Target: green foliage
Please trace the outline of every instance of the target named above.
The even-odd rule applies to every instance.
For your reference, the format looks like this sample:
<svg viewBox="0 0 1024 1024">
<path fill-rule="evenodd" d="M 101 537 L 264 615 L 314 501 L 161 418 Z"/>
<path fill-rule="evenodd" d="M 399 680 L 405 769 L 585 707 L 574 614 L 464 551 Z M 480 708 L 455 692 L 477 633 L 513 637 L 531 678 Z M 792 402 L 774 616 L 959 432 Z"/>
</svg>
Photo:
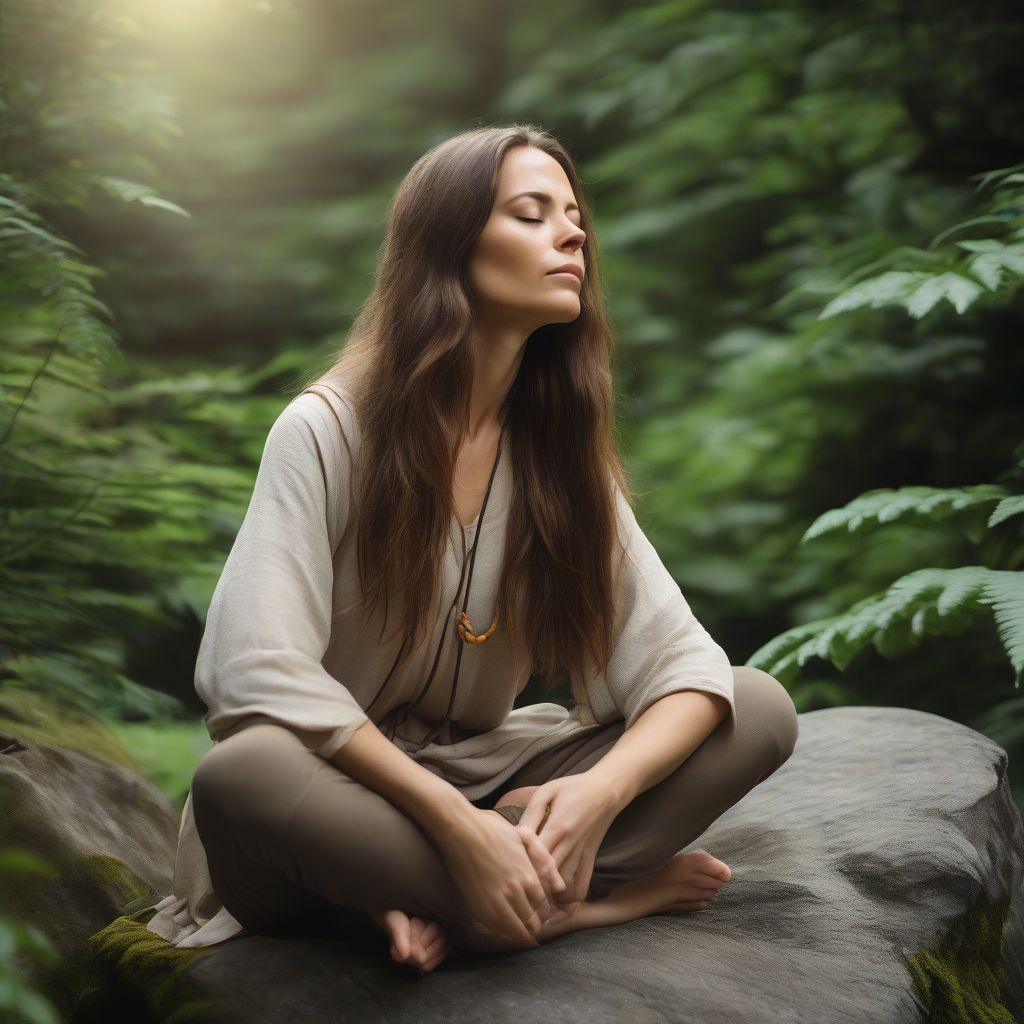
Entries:
<svg viewBox="0 0 1024 1024">
<path fill-rule="evenodd" d="M 843 670 L 869 642 L 886 658 L 912 652 L 926 636 L 961 634 L 972 616 L 990 606 L 1018 688 L 1024 671 L 1024 574 L 1018 570 L 1024 561 L 1024 529 L 1014 517 L 1024 505 L 1024 443 L 1019 445 L 1016 465 L 1004 474 L 1006 484 L 986 484 L 944 489 L 918 485 L 867 491 L 839 509 L 830 510 L 818 517 L 802 535 L 801 544 L 844 529 L 852 535 L 890 523 L 912 522 L 917 530 L 942 529 L 954 524 L 975 544 L 981 544 L 992 530 L 997 534 L 987 549 L 988 559 L 1006 569 L 967 566 L 954 569 L 922 568 L 898 578 L 884 593 L 864 598 L 840 615 L 802 624 L 781 634 L 752 654 L 751 662 L 787 681 L 812 657 L 824 658 Z M 929 275 L 915 270 L 914 292 L 892 287 L 895 271 L 865 279 L 833 300 L 822 313 L 822 318 L 866 306 L 903 305 L 912 316 L 922 316 L 945 292 L 952 272 L 939 268 Z M 994 225 L 1011 231 L 1011 237 L 1024 237 L 1024 175 L 1016 168 L 980 176 L 984 184 L 1013 185 L 996 191 L 996 199 L 968 220 L 942 232 L 936 239 L 947 239 L 962 228 Z M 994 259 L 979 272 L 976 256 L 962 272 L 980 273 L 989 289 L 1011 294 L 1024 282 L 1024 262 L 1005 255 L 1010 248 L 989 239 L 973 241 L 968 247 Z M 927 254 L 902 247 L 888 261 L 921 259 Z M 980 289 L 963 303 L 949 299 L 960 314 L 982 293 Z"/>
<path fill-rule="evenodd" d="M 916 524 L 937 523 L 954 517 L 958 526 L 975 542 L 981 539 L 981 532 L 1024 510 L 1024 496 L 1008 497 L 1006 488 L 984 484 L 942 490 L 922 486 L 910 485 L 893 490 L 877 488 L 859 496 L 840 509 L 830 510 L 818 517 L 804 533 L 801 543 L 845 527 L 850 534 L 873 525 L 909 519 Z M 974 513 L 977 508 L 986 513 L 994 502 L 996 506 L 982 523 Z"/>
<path fill-rule="evenodd" d="M 58 1024 L 61 1018 L 52 1002 L 28 983 L 18 965 L 18 958 L 31 960 L 51 968 L 59 963 L 59 953 L 38 927 L 0 912 L 0 1017 L 12 1024 Z M 0 849 L 0 884 L 11 887 L 29 876 L 56 873 L 54 866 L 32 853 L 19 847 L 8 846 Z"/>
<path fill-rule="evenodd" d="M 182 660 L 175 694 L 137 677 L 132 662 L 149 669 L 144 642 L 201 620 L 223 561 L 225 543 L 237 529 L 267 426 L 284 399 L 238 404 L 233 399 L 293 364 L 286 355 L 251 373 L 128 368 L 110 307 L 96 296 L 95 280 L 107 275 L 51 221 L 99 215 L 96 195 L 190 218 L 189 213 L 148 186 L 108 172 L 119 163 L 129 169 L 148 165 L 134 150 L 142 143 L 166 146 L 173 126 L 152 116 L 156 92 L 132 55 L 139 48 L 143 29 L 129 13 L 82 3 L 78 9 L 52 4 L 5 6 L 6 81 L 12 109 L 1 123 L 9 169 L 0 175 L 0 320 L 4 341 L 0 356 L 0 686 L 51 695 L 71 706 L 138 719 L 182 716 L 182 695 L 191 701 L 191 653 Z M 66 77 L 77 74 L 82 91 L 129 80 L 135 87 L 110 89 L 104 106 L 83 104 Z M 41 52 L 58 53 L 74 44 L 77 60 L 61 73 L 37 67 Z M 65 155 L 62 162 L 36 164 L 40 141 Z M 101 153 L 90 148 L 92 132 L 118 144 Z M 219 466 L 208 455 L 219 443 L 228 443 Z"/>
<path fill-rule="evenodd" d="M 621 326 L 625 432 L 650 536 L 703 620 L 733 658 L 785 676 L 799 711 L 841 703 L 895 703 L 928 708 L 1011 742 L 1011 766 L 1023 758 L 1024 697 L 1004 700 L 1007 658 L 1019 683 L 1020 637 L 1013 622 L 1021 557 L 1021 439 L 1024 435 L 1021 281 L 1023 127 L 1004 79 L 1018 63 L 1024 30 L 1009 4 L 974 10 L 968 24 L 951 4 L 910 7 L 885 0 L 821 11 L 803 4 L 732 8 L 691 0 L 610 10 L 606 19 L 550 15 L 575 41 L 520 58 L 522 70 L 498 98 L 500 113 L 570 127 L 595 204 L 616 319 Z M 975 581 L 954 601 L 965 576 Z"/>
<path fill-rule="evenodd" d="M 266 431 L 294 385 L 336 349 L 371 280 L 386 204 L 398 179 L 429 145 L 471 124 L 530 120 L 555 130 L 577 158 L 592 209 L 620 347 L 621 436 L 635 476 L 644 527 L 699 615 L 736 664 L 757 664 L 787 681 L 799 710 L 852 702 L 920 705 L 972 725 L 1024 758 L 1024 700 L 1005 685 L 1021 678 L 1022 347 L 1024 128 L 1012 89 L 1024 33 L 1014 5 L 956 6 L 766 4 L 726 7 L 708 0 L 643 3 L 525 3 L 501 10 L 456 2 L 312 9 L 256 1 L 160 32 L 155 5 L 44 2 L 0 7 L 4 96 L 0 185 L 0 686 L 45 692 L 118 719 L 199 717 L 191 684 L 195 650 L 210 594 L 243 514 Z M 132 748 L 148 773 L 179 794 L 189 742 L 156 740 L 169 760 Z"/>
<path fill-rule="evenodd" d="M 821 311 L 820 320 L 857 308 L 899 305 L 916 318 L 924 317 L 941 299 L 946 299 L 958 313 L 963 313 L 985 292 L 1011 292 L 1019 288 L 1024 274 L 1024 174 L 1022 165 L 976 176 L 980 188 L 994 185 L 994 193 L 986 204 L 967 220 L 947 228 L 935 237 L 926 250 L 903 245 L 850 276 L 856 283 L 837 296 Z M 975 255 L 965 256 L 956 253 L 948 239 L 954 234 L 980 225 L 1009 229 L 1010 244 L 994 237 L 956 241 L 955 246 Z M 863 276 L 879 267 L 894 263 L 912 269 L 890 270 L 868 277 Z"/>
<path fill-rule="evenodd" d="M 979 566 L 969 566 L 952 569 L 924 568 L 897 579 L 884 593 L 865 598 L 840 615 L 793 627 L 763 646 L 751 658 L 751 664 L 763 666 L 781 681 L 789 683 L 811 657 L 820 657 L 844 670 L 858 653 L 870 644 L 884 657 L 895 657 L 912 652 L 928 636 L 961 634 L 984 605 L 991 605 L 999 628 L 999 634 L 1014 671 L 1015 686 L 1019 684 L 1024 671 L 1024 573 L 999 571 Z"/>
</svg>

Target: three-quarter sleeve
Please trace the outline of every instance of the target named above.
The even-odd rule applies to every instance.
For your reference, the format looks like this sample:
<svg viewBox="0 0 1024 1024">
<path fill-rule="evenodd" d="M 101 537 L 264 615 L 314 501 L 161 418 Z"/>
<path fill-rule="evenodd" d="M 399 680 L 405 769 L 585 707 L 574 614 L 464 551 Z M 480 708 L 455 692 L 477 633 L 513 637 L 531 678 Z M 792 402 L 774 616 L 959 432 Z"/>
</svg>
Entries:
<svg viewBox="0 0 1024 1024">
<path fill-rule="evenodd" d="M 369 719 L 349 689 L 321 665 L 330 640 L 334 584 L 333 555 L 348 516 L 350 451 L 337 416 L 323 396 L 306 391 L 292 400 L 275 420 L 267 436 L 250 503 L 212 597 L 196 663 L 194 688 L 210 710 L 203 720 L 212 739 L 220 739 L 245 718 L 269 719 L 294 728 L 330 734 L 314 752 L 328 759 Z"/>
<path fill-rule="evenodd" d="M 674 692 L 692 689 L 718 694 L 728 700 L 733 724 L 736 715 L 733 674 L 728 655 L 696 618 L 678 586 L 644 533 L 616 483 L 612 480 L 622 549 L 613 569 L 617 574 L 616 611 L 613 652 L 605 670 L 588 687 L 613 705 L 628 729 L 656 700 Z"/>
</svg>

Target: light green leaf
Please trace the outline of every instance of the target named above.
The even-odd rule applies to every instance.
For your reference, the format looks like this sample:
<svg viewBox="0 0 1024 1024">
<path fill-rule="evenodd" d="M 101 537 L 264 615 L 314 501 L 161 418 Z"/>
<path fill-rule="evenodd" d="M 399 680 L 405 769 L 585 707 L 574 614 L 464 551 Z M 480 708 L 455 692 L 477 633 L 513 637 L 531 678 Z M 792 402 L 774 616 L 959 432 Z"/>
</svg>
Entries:
<svg viewBox="0 0 1024 1024">
<path fill-rule="evenodd" d="M 960 274 L 953 272 L 944 272 L 921 283 L 902 303 L 912 316 L 920 318 L 930 311 L 937 302 L 945 297 L 961 315 L 983 291 L 978 283 Z"/>
<path fill-rule="evenodd" d="M 819 314 L 818 319 L 823 320 L 847 311 L 865 306 L 878 307 L 895 304 L 901 301 L 924 283 L 931 279 L 932 275 L 921 271 L 891 271 L 861 282 L 837 296 Z"/>
</svg>

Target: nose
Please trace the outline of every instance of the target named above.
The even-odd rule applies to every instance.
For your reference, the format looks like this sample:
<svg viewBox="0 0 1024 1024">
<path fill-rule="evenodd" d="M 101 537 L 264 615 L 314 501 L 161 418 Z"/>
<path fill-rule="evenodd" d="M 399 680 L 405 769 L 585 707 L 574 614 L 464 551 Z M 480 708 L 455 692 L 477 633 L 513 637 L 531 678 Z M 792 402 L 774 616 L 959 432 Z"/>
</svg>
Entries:
<svg viewBox="0 0 1024 1024">
<path fill-rule="evenodd" d="M 567 249 L 572 253 L 581 248 L 585 241 L 586 235 L 582 228 L 570 223 L 570 226 L 560 246 L 561 251 Z"/>
</svg>

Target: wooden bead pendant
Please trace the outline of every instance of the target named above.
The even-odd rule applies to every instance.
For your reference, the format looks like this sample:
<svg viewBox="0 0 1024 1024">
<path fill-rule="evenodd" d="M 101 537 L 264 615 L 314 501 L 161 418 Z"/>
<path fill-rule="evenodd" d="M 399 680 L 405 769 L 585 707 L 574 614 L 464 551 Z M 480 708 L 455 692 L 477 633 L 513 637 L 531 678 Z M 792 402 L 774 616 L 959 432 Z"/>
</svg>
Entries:
<svg viewBox="0 0 1024 1024">
<path fill-rule="evenodd" d="M 465 642 L 479 645 L 484 643 L 496 628 L 498 621 L 498 612 L 496 607 L 494 618 L 491 624 L 484 633 L 477 635 L 473 633 L 471 625 L 466 612 L 462 611 L 460 614 L 460 621 L 457 626 L 459 634 Z"/>
</svg>

